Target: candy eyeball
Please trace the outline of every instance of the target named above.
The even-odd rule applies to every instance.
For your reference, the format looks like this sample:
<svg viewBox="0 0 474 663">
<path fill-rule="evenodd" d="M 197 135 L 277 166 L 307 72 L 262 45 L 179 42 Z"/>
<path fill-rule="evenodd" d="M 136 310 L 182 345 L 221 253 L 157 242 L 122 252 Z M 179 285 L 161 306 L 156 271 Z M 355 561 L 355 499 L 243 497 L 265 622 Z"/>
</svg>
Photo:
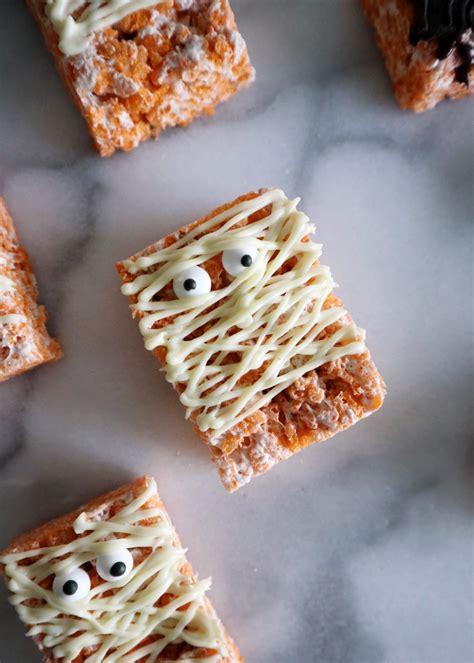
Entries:
<svg viewBox="0 0 474 663">
<path fill-rule="evenodd" d="M 124 548 L 101 556 L 97 559 L 96 566 L 97 572 L 101 578 L 109 582 L 118 582 L 126 578 L 132 571 L 134 564 L 132 555 L 128 549 Z"/>
<path fill-rule="evenodd" d="M 53 583 L 53 593 L 65 602 L 75 602 L 81 600 L 89 593 L 91 586 L 90 578 L 88 573 L 79 567 L 67 573 L 55 576 Z"/>
<path fill-rule="evenodd" d="M 222 260 L 225 270 L 232 276 L 237 276 L 252 266 L 257 254 L 256 248 L 251 246 L 243 248 L 230 249 L 223 252 Z"/>
<path fill-rule="evenodd" d="M 189 297 L 197 296 L 209 293 L 212 288 L 212 284 L 211 279 L 207 271 L 202 268 L 197 266 L 194 266 L 182 271 L 173 281 L 173 288 L 176 295 L 179 299 Z"/>
</svg>

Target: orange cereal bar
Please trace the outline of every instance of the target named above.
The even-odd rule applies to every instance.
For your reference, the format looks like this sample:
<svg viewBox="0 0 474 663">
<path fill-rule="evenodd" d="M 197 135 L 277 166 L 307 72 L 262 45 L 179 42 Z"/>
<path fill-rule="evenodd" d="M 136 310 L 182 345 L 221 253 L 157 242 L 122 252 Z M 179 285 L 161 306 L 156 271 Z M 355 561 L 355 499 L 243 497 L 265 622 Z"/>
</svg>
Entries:
<svg viewBox="0 0 474 663">
<path fill-rule="evenodd" d="M 474 18 L 472 3 L 464 0 L 368 0 L 362 0 L 363 9 L 375 32 L 376 40 L 385 60 L 393 85 L 395 95 L 402 109 L 410 109 L 417 112 L 429 110 L 446 97 L 457 99 L 473 94 L 472 78 L 474 73 L 472 22 Z"/>
<path fill-rule="evenodd" d="M 47 362 L 59 359 L 63 355 L 59 343 L 50 337 L 45 326 L 46 318 L 45 308 L 37 304 L 38 291 L 27 253 L 19 244 L 17 235 L 11 218 L 2 198 L 0 198 L 0 382 Z"/>
<path fill-rule="evenodd" d="M 226 632 L 206 595 L 211 583 L 210 579 L 199 581 L 187 559 L 152 478 L 146 476 L 92 501 L 69 514 L 54 520 L 16 538 L 0 556 L 0 568 L 11 594 L 10 601 L 48 663 L 103 663 L 168 663 L 172 661 L 199 661 L 203 663 L 238 663 L 243 661 L 236 646 Z"/>
<path fill-rule="evenodd" d="M 161 362 L 166 379 L 174 386 L 196 431 L 208 446 L 225 488 L 231 492 L 308 445 L 324 440 L 377 410 L 384 402 L 385 386 L 364 343 L 364 330 L 358 329 L 333 292 L 334 284 L 329 268 L 320 264 L 321 246 L 310 239 L 314 229 L 305 215 L 297 210 L 298 200 L 289 200 L 281 190 L 272 189 L 249 193 L 175 232 L 118 265 L 123 294 L 127 295 L 146 345 Z"/>
<path fill-rule="evenodd" d="M 202 113 L 212 115 L 217 105 L 254 80 L 254 70 L 250 63 L 246 45 L 239 32 L 228 0 L 120 0 L 83 0 L 26 0 L 39 25 L 65 84 L 86 121 L 95 146 L 102 156 L 110 156 L 118 149 L 129 151 L 150 137 L 157 137 L 166 127 L 185 126 Z"/>
</svg>

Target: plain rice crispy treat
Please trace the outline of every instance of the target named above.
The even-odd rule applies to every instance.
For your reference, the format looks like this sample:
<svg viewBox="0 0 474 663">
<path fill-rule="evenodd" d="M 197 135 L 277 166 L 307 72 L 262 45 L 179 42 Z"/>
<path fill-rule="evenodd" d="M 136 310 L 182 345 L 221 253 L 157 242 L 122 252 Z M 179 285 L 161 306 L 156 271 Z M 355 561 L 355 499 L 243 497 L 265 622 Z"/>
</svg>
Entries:
<svg viewBox="0 0 474 663">
<path fill-rule="evenodd" d="M 376 40 L 385 60 L 387 68 L 393 83 L 395 95 L 402 109 L 409 109 L 419 112 L 431 109 L 446 97 L 457 99 L 473 94 L 472 78 L 474 74 L 472 29 L 468 27 L 469 15 L 463 19 L 464 30 L 451 29 L 447 21 L 438 23 L 435 3 L 428 0 L 362 0 L 363 8 L 368 19 L 375 31 Z M 457 12 L 469 11 L 463 7 L 467 4 L 464 0 L 457 0 L 446 4 L 438 2 L 438 6 L 444 6 L 446 11 L 454 5 Z M 419 23 L 425 15 L 431 16 L 432 23 L 425 27 Z M 421 18 L 417 18 L 417 7 Z M 422 38 L 425 29 L 426 39 Z M 434 12 L 426 15 L 422 12 Z"/>
<path fill-rule="evenodd" d="M 19 245 L 17 234 L 4 202 L 0 197 L 0 382 L 47 362 L 59 359 L 63 355 L 59 343 L 50 337 L 45 326 L 46 318 L 46 311 L 44 307 L 37 304 L 38 291 L 27 252 Z"/>
<path fill-rule="evenodd" d="M 173 661 L 212 663 L 238 663 L 243 661 L 235 645 L 226 632 L 205 593 L 210 587 L 210 579 L 199 582 L 189 563 L 151 477 L 146 476 L 90 502 L 73 512 L 45 524 L 16 538 L 0 556 L 0 568 L 11 594 L 11 602 L 48 663 L 147 663 L 169 663 Z"/>
<path fill-rule="evenodd" d="M 169 0 L 157 3 L 129 14 L 115 24 L 96 31 L 85 48 L 72 55 L 65 55 L 60 48 L 60 38 L 47 13 L 45 0 L 27 0 L 53 55 L 60 74 L 87 123 L 96 148 L 102 156 L 111 156 L 116 149 L 130 150 L 149 137 L 157 137 L 166 127 L 185 126 L 201 113 L 212 115 L 217 105 L 254 80 L 254 69 L 250 64 L 246 45 L 239 32 L 228 0 Z M 80 20 L 82 12 L 90 8 L 91 0 L 85 0 L 80 10 L 73 15 Z"/>
<path fill-rule="evenodd" d="M 384 400 L 385 386 L 363 342 L 364 333 L 354 325 L 349 314 L 340 308 L 341 301 L 331 293 L 334 285 L 328 268 L 319 265 L 320 246 L 310 240 L 311 227 L 306 216 L 296 210 L 296 201 L 290 201 L 277 189 L 249 193 L 157 242 L 117 266 L 123 283 L 121 291 L 129 297 L 134 317 L 138 317 L 145 344 L 161 362 L 167 379 L 177 390 L 198 435 L 207 443 L 226 490 L 233 491 L 308 445 L 325 440 L 377 410 Z"/>
</svg>

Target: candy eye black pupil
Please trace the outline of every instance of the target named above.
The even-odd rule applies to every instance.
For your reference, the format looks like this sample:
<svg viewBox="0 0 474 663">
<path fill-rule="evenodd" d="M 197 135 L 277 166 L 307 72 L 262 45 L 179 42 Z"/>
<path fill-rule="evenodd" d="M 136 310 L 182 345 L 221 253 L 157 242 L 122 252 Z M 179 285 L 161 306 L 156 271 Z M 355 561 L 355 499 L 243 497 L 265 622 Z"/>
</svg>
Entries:
<svg viewBox="0 0 474 663">
<path fill-rule="evenodd" d="M 249 267 L 251 266 L 253 261 L 252 257 L 249 254 L 245 254 L 241 259 L 241 265 L 245 267 Z"/>
<path fill-rule="evenodd" d="M 115 577 L 118 577 L 124 575 L 126 571 L 126 566 L 124 562 L 116 562 L 111 566 L 110 570 L 110 574 Z"/>
<path fill-rule="evenodd" d="M 191 291 L 196 289 L 197 288 L 197 284 L 195 280 L 191 278 L 188 278 L 184 281 L 183 286 L 186 291 Z"/>
<path fill-rule="evenodd" d="M 77 591 L 78 589 L 78 583 L 73 580 L 69 580 L 64 583 L 63 587 L 63 591 L 65 595 L 70 596 L 74 595 Z"/>
</svg>

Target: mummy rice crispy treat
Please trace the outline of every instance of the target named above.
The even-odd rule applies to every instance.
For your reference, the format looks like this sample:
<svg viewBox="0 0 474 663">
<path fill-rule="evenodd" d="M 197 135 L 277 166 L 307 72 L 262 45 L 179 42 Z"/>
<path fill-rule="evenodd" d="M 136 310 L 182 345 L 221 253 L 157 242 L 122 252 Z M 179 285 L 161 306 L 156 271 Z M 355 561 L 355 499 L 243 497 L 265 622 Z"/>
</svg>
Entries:
<svg viewBox="0 0 474 663">
<path fill-rule="evenodd" d="M 209 663 L 238 663 L 243 660 L 223 627 L 206 595 L 211 583 L 210 579 L 199 581 L 193 571 L 156 490 L 153 478 L 143 477 L 133 483 L 94 500 L 76 511 L 46 524 L 15 539 L 0 557 L 0 566 L 11 594 L 10 601 L 48 663 L 169 663 L 173 661 Z"/>
<path fill-rule="evenodd" d="M 86 120 L 96 148 L 102 156 L 110 156 L 117 149 L 130 150 L 149 137 L 157 137 L 166 127 L 185 126 L 201 113 L 212 114 L 217 104 L 231 96 L 254 79 L 254 70 L 250 64 L 246 45 L 239 32 L 228 0 L 58 0 L 27 0 L 52 52 L 58 69 L 77 106 Z"/>
<path fill-rule="evenodd" d="M 58 359 L 62 356 L 62 351 L 57 341 L 50 337 L 45 326 L 46 318 L 46 309 L 37 303 L 38 291 L 27 253 L 19 244 L 17 235 L 13 223 L 2 198 L 0 198 L 0 383 L 39 365 Z"/>
<path fill-rule="evenodd" d="M 369 21 L 375 30 L 377 43 L 384 57 L 394 88 L 395 95 L 401 107 L 419 112 L 430 109 L 446 97 L 461 98 L 473 93 L 472 78 L 474 74 L 474 42 L 473 38 L 474 4 L 472 0 L 362 0 L 362 4 Z"/>
<path fill-rule="evenodd" d="M 307 217 L 296 209 L 298 200 L 289 201 L 281 190 L 271 189 L 245 195 L 167 237 L 118 265 L 123 294 L 129 297 L 134 317 L 138 318 L 145 345 L 161 361 L 166 379 L 175 387 L 195 429 L 208 446 L 226 489 L 231 492 L 308 445 L 330 437 L 381 407 L 386 389 L 364 343 L 364 331 L 357 328 L 332 291 L 335 286 L 328 268 L 320 264 L 321 246 L 311 240 L 312 227 Z"/>
</svg>

